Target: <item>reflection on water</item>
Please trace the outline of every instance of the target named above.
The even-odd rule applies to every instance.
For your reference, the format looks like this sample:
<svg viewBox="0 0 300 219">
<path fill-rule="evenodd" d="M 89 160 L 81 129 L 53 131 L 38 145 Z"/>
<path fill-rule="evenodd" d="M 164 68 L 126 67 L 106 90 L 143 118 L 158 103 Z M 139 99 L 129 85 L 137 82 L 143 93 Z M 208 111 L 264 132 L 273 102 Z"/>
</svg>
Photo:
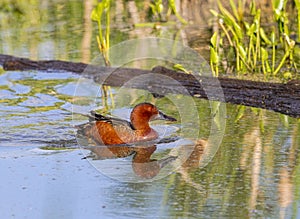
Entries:
<svg viewBox="0 0 300 219">
<path fill-rule="evenodd" d="M 31 138 L 31 141 L 38 141 L 42 139 L 46 141 L 51 141 L 54 139 L 61 139 L 63 133 L 63 139 L 68 139 L 73 138 L 71 129 L 67 134 L 63 128 L 68 124 L 71 119 L 71 115 L 69 109 L 66 109 L 67 100 L 70 100 L 74 97 L 60 94 L 56 91 L 55 87 L 62 84 L 66 84 L 75 80 L 76 80 L 76 76 L 69 74 L 64 74 L 61 78 L 61 74 L 50 75 L 42 72 L 7 72 L 0 75 L 2 83 L 0 92 L 1 114 L 1 132 L 5 135 L 1 137 L 1 145 L 24 145 L 32 144 L 27 140 Z M 53 128 L 52 131 L 47 128 Z"/>
<path fill-rule="evenodd" d="M 101 172 L 110 177 L 121 181 L 138 183 L 148 179 L 154 179 L 156 180 L 165 177 L 171 173 L 178 169 L 196 169 L 200 167 L 201 159 L 205 153 L 205 148 L 207 148 L 207 140 L 198 140 L 195 142 L 184 140 L 177 137 L 165 138 L 161 139 L 154 144 L 155 141 L 151 141 L 122 145 L 96 145 L 92 143 L 85 137 L 81 136 L 77 136 L 78 141 L 82 148 L 92 152 L 83 159 L 90 159 L 89 162 Z M 127 162 L 122 164 L 115 160 L 119 158 L 126 158 L 131 156 L 130 160 L 126 159 L 122 159 L 122 162 Z M 168 170 L 161 171 L 166 165 L 169 165 Z M 104 162 L 102 161 L 108 159 L 115 159 L 112 161 Z M 109 162 L 110 168 L 106 167 Z M 131 163 L 131 167 L 129 167 L 128 163 Z M 178 147 L 174 146 L 176 145 L 181 145 Z M 119 171 L 114 170 L 119 168 Z M 82 146 L 84 145 L 90 145 L 88 146 Z M 158 151 L 157 148 L 161 148 Z M 153 159 L 154 156 L 157 159 Z"/>
<path fill-rule="evenodd" d="M 113 159 L 100 159 L 87 158 L 105 172 L 99 173 L 83 157 L 88 156 L 91 150 L 79 150 L 75 138 L 73 125 L 84 123 L 87 118 L 81 115 L 99 107 L 104 111 L 126 119 L 131 106 L 138 102 L 147 101 L 155 102 L 160 108 L 166 108 L 166 113 L 179 117 L 175 107 L 171 107 L 167 98 L 156 98 L 142 90 L 129 89 L 121 94 L 117 92 L 120 88 L 112 88 L 112 95 L 118 100 L 115 106 L 109 99 L 106 104 L 109 108 L 101 108 L 103 103 L 101 98 L 95 100 L 94 95 L 83 89 L 73 97 L 79 77 L 70 73 L 40 72 L 6 72 L 0 71 L 0 169 L 2 182 L 0 188 L 0 211 L 4 218 L 23 217 L 39 218 L 48 217 L 56 218 L 65 217 L 138 218 L 142 215 L 146 218 L 152 217 L 163 218 L 242 218 L 249 217 L 262 218 L 297 218 L 300 214 L 300 168 L 299 164 L 300 128 L 299 120 L 268 111 L 227 104 L 226 127 L 222 143 L 212 160 L 205 166 L 201 166 L 202 154 L 214 146 L 205 141 L 211 133 L 212 119 L 212 106 L 208 101 L 195 99 L 200 120 L 198 142 L 191 148 L 181 139 L 176 140 L 176 148 L 173 141 L 137 148 L 131 156 Z M 90 1 L 34 1 L 26 5 L 27 9 L 17 16 L 1 17 L 0 52 L 33 58 L 62 59 L 89 62 L 97 52 L 96 44 L 91 36 L 91 24 L 88 18 L 82 19 L 90 10 Z M 130 25 L 116 22 L 117 30 L 113 33 L 112 40 L 114 44 L 124 39 L 146 35 L 154 30 L 135 29 L 130 31 Z M 113 180 L 104 175 L 114 174 L 119 177 L 128 177 L 129 171 L 133 175 L 148 179 L 162 174 L 166 176 L 150 182 L 134 183 Z M 194 124 L 177 125 L 175 129 L 168 131 L 166 136 L 176 137 L 184 127 L 188 135 Z M 152 34 L 169 37 L 177 36 L 177 28 L 162 27 L 159 31 Z M 130 5 L 119 3 L 115 13 L 119 22 L 125 19 L 121 13 L 116 13 Z M 147 1 L 128 1 L 138 10 L 142 10 Z M 62 147 L 69 150 L 41 150 L 40 146 Z M 143 22 L 142 15 L 134 15 L 133 6 L 128 13 L 132 13 L 131 18 Z M 87 86 L 96 88 L 99 86 L 86 78 Z M 98 158 L 104 155 L 95 148 L 91 148 Z M 186 121 L 190 121 L 189 108 L 185 108 Z M 185 4 L 201 4 L 197 1 L 181 1 Z M 179 103 L 183 101 L 184 96 L 174 95 Z M 159 130 L 166 130 L 158 124 L 152 125 Z M 72 120 L 72 107 L 78 110 Z M 184 13 L 200 18 L 198 13 Z M 186 41 L 184 32 L 180 32 L 181 37 Z"/>
<path fill-rule="evenodd" d="M 1 18 L 0 25 L 1 30 L 0 35 L 0 53 L 9 54 L 35 59 L 51 59 L 70 60 L 86 62 L 91 62 L 94 57 L 98 55 L 98 49 L 95 35 L 97 31 L 90 18 L 90 13 L 95 2 L 92 0 L 81 1 L 77 0 L 57 1 L 44 2 L 42 1 L 34 1 L 30 4 L 25 4 L 20 1 L 12 1 L 8 0 L 3 3 L 3 8 L 0 8 L 0 14 Z M 153 36 L 178 40 L 183 40 L 184 44 L 188 44 L 195 45 L 203 51 L 203 56 L 208 57 L 209 52 L 207 47 L 200 48 L 197 42 L 193 43 L 192 41 L 197 41 L 199 37 L 205 42 L 209 42 L 208 31 L 206 27 L 212 17 L 209 10 L 201 10 L 209 5 L 215 8 L 215 2 L 209 3 L 204 2 L 200 4 L 196 1 L 183 1 L 176 6 L 182 10 L 182 14 L 188 17 L 194 25 L 178 27 L 175 23 L 165 24 L 162 23 L 157 29 L 153 29 L 153 25 L 138 27 L 139 24 L 144 23 L 149 21 L 148 12 L 144 8 L 149 8 L 150 0 L 141 2 L 131 1 L 112 1 L 111 41 L 111 45 L 114 45 L 129 38 L 132 39 Z M 202 13 L 195 13 L 194 8 L 199 7 Z M 135 24 L 137 27 L 133 28 Z"/>
<path fill-rule="evenodd" d="M 133 154 L 131 166 L 133 171 L 135 175 L 143 179 L 150 179 L 156 176 L 164 166 L 168 165 L 170 162 L 174 161 L 177 157 L 173 156 L 169 156 L 160 160 L 152 159 L 150 158 L 157 148 L 157 145 L 146 145 L 144 146 L 98 146 L 90 147 L 89 149 L 92 153 L 93 160 L 89 162 L 97 168 L 99 163 L 95 163 L 94 159 L 95 160 L 102 159 L 100 160 L 107 159 L 114 159 L 122 157 L 126 157 Z M 114 174 L 118 177 L 124 173 Z M 138 178 L 134 178 L 135 180 L 131 182 L 138 182 Z M 123 170 L 122 172 L 128 172 Z"/>
</svg>

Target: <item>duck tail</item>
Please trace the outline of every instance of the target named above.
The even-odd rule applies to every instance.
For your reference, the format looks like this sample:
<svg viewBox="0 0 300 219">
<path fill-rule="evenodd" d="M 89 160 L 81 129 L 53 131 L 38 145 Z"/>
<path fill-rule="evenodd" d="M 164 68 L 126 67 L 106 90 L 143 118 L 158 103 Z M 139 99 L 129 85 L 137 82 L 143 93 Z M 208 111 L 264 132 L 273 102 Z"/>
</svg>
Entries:
<svg viewBox="0 0 300 219">
<path fill-rule="evenodd" d="M 92 115 L 89 115 L 89 120 L 90 122 L 97 121 L 103 121 L 108 120 L 108 118 L 100 114 L 95 112 L 96 111 L 91 111 L 90 114 Z"/>
</svg>

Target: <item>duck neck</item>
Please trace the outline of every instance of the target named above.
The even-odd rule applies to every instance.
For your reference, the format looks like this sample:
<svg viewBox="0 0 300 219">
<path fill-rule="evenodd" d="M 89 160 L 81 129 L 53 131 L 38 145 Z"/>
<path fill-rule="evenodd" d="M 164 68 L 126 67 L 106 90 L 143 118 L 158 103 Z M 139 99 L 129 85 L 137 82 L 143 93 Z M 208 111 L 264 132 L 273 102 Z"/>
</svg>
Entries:
<svg viewBox="0 0 300 219">
<path fill-rule="evenodd" d="M 134 120 L 133 119 L 132 124 L 135 129 L 135 130 L 144 131 L 142 132 L 147 132 L 151 131 L 151 129 L 149 125 L 149 121 L 137 121 Z"/>
<path fill-rule="evenodd" d="M 136 116 L 131 115 L 131 123 L 133 126 L 135 130 L 137 130 L 145 132 L 149 132 L 151 129 L 149 125 L 149 121 L 150 119 L 148 118 Z"/>
</svg>

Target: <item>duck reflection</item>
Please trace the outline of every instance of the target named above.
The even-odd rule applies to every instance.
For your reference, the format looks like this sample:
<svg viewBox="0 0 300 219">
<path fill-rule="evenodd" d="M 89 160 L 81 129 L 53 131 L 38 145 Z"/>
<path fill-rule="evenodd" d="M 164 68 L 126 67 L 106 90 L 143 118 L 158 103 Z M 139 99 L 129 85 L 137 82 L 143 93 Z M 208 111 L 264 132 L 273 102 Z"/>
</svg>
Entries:
<svg viewBox="0 0 300 219">
<path fill-rule="evenodd" d="M 93 152 L 87 158 L 91 158 L 94 160 L 112 159 L 121 158 L 127 157 L 133 155 L 132 162 L 132 168 L 135 174 L 141 178 L 146 179 L 150 179 L 156 176 L 160 171 L 164 167 L 178 158 L 175 156 L 170 156 L 163 158 L 159 160 L 151 158 L 152 154 L 156 151 L 157 147 L 156 145 L 138 145 L 140 146 L 133 145 L 128 146 L 112 145 L 114 146 L 108 145 L 110 146 L 99 146 L 83 147 Z"/>
<path fill-rule="evenodd" d="M 200 139 L 189 145 L 182 145 L 172 152 L 168 156 L 161 159 L 153 159 L 152 157 L 157 149 L 157 144 L 146 144 L 146 143 L 138 145 L 104 145 L 100 146 L 98 145 L 83 147 L 84 149 L 88 149 L 92 153 L 85 158 L 96 160 L 114 159 L 127 157 L 132 156 L 131 166 L 134 173 L 139 177 L 143 179 L 150 179 L 158 175 L 162 169 L 168 165 L 173 165 L 173 167 L 179 167 L 178 171 L 181 173 L 196 169 L 199 167 L 201 160 L 202 156 L 207 145 L 207 140 Z M 175 140 L 175 138 L 163 139 L 164 143 L 168 142 L 169 143 Z"/>
</svg>

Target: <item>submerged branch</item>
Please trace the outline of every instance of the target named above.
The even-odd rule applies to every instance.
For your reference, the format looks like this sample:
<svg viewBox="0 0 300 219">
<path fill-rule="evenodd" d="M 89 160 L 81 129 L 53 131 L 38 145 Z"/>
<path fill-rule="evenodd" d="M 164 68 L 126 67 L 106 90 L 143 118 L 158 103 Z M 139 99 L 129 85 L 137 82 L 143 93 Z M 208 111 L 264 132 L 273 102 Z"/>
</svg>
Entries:
<svg viewBox="0 0 300 219">
<path fill-rule="evenodd" d="M 191 95 L 195 97 L 255 107 L 271 110 L 285 114 L 293 117 L 300 118 L 300 81 L 291 81 L 285 84 L 278 83 L 260 82 L 218 77 L 220 78 L 197 76 L 190 74 L 186 74 L 161 67 L 156 67 L 151 70 L 147 70 L 127 68 L 118 68 L 90 65 L 82 63 L 78 63 L 54 60 L 46 61 L 34 61 L 24 58 L 20 58 L 12 56 L 0 54 L 0 64 L 6 70 L 40 70 L 52 72 L 65 71 L 76 73 L 92 79 L 96 82 L 105 85 L 118 86 L 116 87 L 124 86 L 132 88 L 145 89 L 154 94 L 163 95 L 170 93 Z M 148 79 L 151 75 L 151 80 Z"/>
</svg>

